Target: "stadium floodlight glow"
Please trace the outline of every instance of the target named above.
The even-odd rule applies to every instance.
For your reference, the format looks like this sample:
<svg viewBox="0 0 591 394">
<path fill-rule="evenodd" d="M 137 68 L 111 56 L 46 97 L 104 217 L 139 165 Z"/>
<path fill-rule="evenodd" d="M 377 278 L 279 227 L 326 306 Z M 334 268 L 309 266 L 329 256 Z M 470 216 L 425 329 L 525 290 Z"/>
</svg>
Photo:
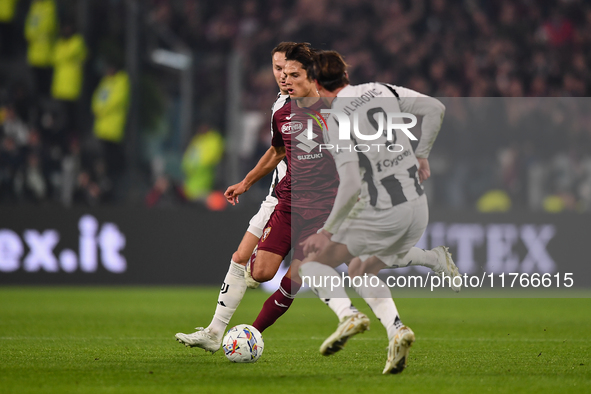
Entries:
<svg viewBox="0 0 591 394">
<path fill-rule="evenodd" d="M 185 54 L 171 51 L 163 49 L 156 49 L 151 53 L 151 58 L 154 63 L 162 65 L 179 70 L 183 71 L 188 69 L 191 65 L 191 57 Z"/>
</svg>

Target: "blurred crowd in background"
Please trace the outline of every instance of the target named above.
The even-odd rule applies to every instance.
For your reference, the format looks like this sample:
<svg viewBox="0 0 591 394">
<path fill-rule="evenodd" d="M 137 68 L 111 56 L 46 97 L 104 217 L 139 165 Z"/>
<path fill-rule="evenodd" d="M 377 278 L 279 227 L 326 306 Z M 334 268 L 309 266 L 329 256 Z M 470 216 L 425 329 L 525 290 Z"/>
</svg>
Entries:
<svg viewBox="0 0 591 394">
<path fill-rule="evenodd" d="M 239 155 L 242 177 L 270 145 L 269 109 L 278 91 L 270 67 L 270 50 L 280 41 L 305 41 L 320 49 L 334 49 L 345 55 L 352 84 L 374 81 L 388 82 L 441 98 L 447 105 L 446 119 L 431 156 L 432 179 L 426 183 L 431 207 L 499 211 L 514 209 L 590 212 L 591 208 L 591 102 L 588 98 L 591 86 L 591 4 L 582 0 L 514 1 L 457 0 L 256 0 L 213 2 L 194 0 L 0 0 L 0 203 L 30 201 L 35 203 L 90 204 L 141 202 L 150 206 L 167 206 L 206 201 L 212 192 L 238 180 L 226 169 L 228 155 Z M 192 64 L 191 135 L 183 134 L 180 118 L 183 104 L 179 72 L 155 63 L 151 55 L 155 49 L 177 50 L 188 47 Z M 240 148 L 232 148 L 228 136 L 227 102 L 238 94 L 242 112 L 260 118 Z M 133 2 L 139 10 L 138 44 L 139 76 L 130 83 L 126 16 Z M 137 103 L 138 131 L 130 146 L 128 133 L 130 108 Z M 232 86 L 228 70 L 231 59 L 238 59 L 240 86 Z M 251 192 L 253 202 L 265 193 L 268 183 Z"/>
</svg>

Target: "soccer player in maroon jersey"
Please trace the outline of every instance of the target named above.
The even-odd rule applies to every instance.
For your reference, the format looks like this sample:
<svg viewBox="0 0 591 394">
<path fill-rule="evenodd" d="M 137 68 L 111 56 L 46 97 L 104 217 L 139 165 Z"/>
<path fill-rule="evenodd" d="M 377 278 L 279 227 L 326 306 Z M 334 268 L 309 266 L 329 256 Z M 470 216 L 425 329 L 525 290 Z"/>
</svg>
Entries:
<svg viewBox="0 0 591 394">
<path fill-rule="evenodd" d="M 287 146 L 290 177 L 275 190 L 276 180 L 271 187 L 272 191 L 263 203 L 260 210 L 250 222 L 250 226 L 237 250 L 232 257 L 230 268 L 221 289 L 215 314 L 209 326 L 192 334 L 177 333 L 176 339 L 190 348 L 196 346 L 215 353 L 219 349 L 225 328 L 241 300 L 248 284 L 267 281 L 273 278 L 289 249 L 294 245 L 296 262 L 305 256 L 299 243 L 322 227 L 332 206 L 338 183 L 338 176 L 328 154 L 319 151 L 318 146 L 323 143 L 322 130 L 323 119 L 318 113 L 322 107 L 311 76 L 313 53 L 307 44 L 281 43 L 272 51 L 273 71 L 281 92 L 273 107 L 273 145 L 261 159 L 258 165 L 239 183 L 228 188 L 226 195 L 231 204 L 238 202 L 238 196 L 248 190 L 250 186 L 277 167 L 277 175 L 273 179 L 281 179 L 283 162 Z M 253 325 L 262 332 L 287 311 L 301 285 L 291 281 L 291 267 L 282 280 L 280 287 L 265 303 Z M 244 266 L 258 241 L 260 246 L 253 255 L 253 274 L 246 272 L 246 283 L 244 279 Z M 264 226 L 277 202 L 274 196 L 277 192 L 281 197 L 277 212 L 270 223 Z M 313 138 L 307 138 L 305 127 L 308 121 L 313 121 Z M 284 59 L 289 51 L 290 61 Z"/>
<path fill-rule="evenodd" d="M 265 169 L 266 173 L 275 170 L 269 194 L 263 202 L 259 211 L 250 221 L 250 225 L 236 251 L 232 256 L 229 269 L 221 288 L 215 313 L 209 326 L 204 329 L 199 327 L 197 332 L 189 334 L 177 333 L 175 337 L 181 343 L 189 347 L 200 347 L 213 353 L 219 349 L 226 327 L 244 295 L 247 285 L 254 287 L 246 280 L 244 268 L 259 240 L 263 234 L 263 229 L 278 202 L 273 189 L 284 176 L 288 167 L 283 160 L 285 153 L 283 149 L 270 148 L 260 161 L 267 163 L 274 163 Z M 293 299 L 291 285 L 291 270 L 288 270 L 279 289 L 268 299 L 255 323 L 255 327 L 261 332 L 270 325 L 289 308 Z M 272 50 L 272 63 L 274 76 L 280 89 L 280 93 L 273 106 L 273 113 L 284 106 L 289 97 L 286 82 L 286 76 L 283 71 L 286 64 L 285 53 L 297 43 L 283 41 Z"/>
<path fill-rule="evenodd" d="M 284 70 L 287 88 L 290 98 L 283 107 L 275 112 L 272 122 L 273 136 L 271 149 L 276 152 L 274 161 L 272 157 L 265 161 L 261 159 L 255 168 L 239 183 L 228 188 L 225 194 L 230 203 L 235 204 L 239 196 L 270 171 L 284 154 L 288 161 L 287 174 L 274 190 L 279 202 L 265 227 L 261 238 L 247 268 L 253 279 L 262 282 L 272 279 L 285 256 L 294 248 L 294 261 L 301 261 L 304 257 L 303 247 L 299 244 L 321 228 L 329 214 L 338 186 L 338 176 L 334 162 L 330 156 L 321 152 L 319 147 L 323 142 L 324 119 L 318 114 L 324 105 L 317 93 L 313 77 L 314 53 L 310 48 L 302 44 L 298 44 L 286 52 L 287 61 Z M 282 287 L 293 297 L 299 288 L 299 283 L 292 281 L 291 285 L 282 282 Z M 264 309 L 253 325 L 267 323 Z M 311 123 L 311 138 L 307 127 Z"/>
</svg>

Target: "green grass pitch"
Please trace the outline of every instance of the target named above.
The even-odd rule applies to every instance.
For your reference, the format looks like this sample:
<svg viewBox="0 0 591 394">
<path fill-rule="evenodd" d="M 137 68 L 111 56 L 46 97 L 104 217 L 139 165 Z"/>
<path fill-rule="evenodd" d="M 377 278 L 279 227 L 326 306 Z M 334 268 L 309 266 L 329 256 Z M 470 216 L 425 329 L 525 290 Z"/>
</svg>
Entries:
<svg viewBox="0 0 591 394">
<path fill-rule="evenodd" d="M 396 301 L 403 321 L 415 331 L 417 340 L 412 349 L 407 369 L 400 375 L 383 376 L 387 342 L 384 329 L 361 299 L 354 303 L 372 319 L 372 330 L 351 339 L 343 351 L 329 358 L 318 354 L 319 345 L 336 327 L 336 318 L 324 304 L 315 298 L 297 299 L 289 312 L 264 333 L 265 352 L 255 364 L 232 364 L 220 352 L 212 355 L 200 349 L 188 349 L 175 342 L 173 337 L 176 332 L 191 332 L 196 325 L 207 325 L 214 311 L 218 290 L 213 288 L 110 288 L 9 287 L 0 289 L 0 393 L 289 393 L 312 392 L 361 393 L 371 392 L 422 393 L 591 393 L 591 298 L 532 298 L 510 299 L 478 298 L 403 298 Z M 268 294 L 250 289 L 230 324 L 252 323 Z"/>
</svg>

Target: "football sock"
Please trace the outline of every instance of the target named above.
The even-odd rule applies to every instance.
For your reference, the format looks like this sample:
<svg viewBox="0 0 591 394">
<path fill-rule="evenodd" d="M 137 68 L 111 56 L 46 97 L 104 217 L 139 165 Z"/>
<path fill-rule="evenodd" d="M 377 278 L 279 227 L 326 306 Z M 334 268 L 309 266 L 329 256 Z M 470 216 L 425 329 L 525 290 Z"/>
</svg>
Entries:
<svg viewBox="0 0 591 394">
<path fill-rule="evenodd" d="M 301 265 L 299 274 L 303 281 L 306 276 L 306 282 L 310 287 L 314 293 L 330 307 L 340 320 L 345 317 L 359 312 L 352 304 L 341 282 L 341 278 L 338 274 L 336 270 L 326 265 L 316 262 L 309 262 Z M 340 284 L 340 286 L 335 285 Z"/>
<path fill-rule="evenodd" d="M 244 273 L 245 267 L 236 263 L 232 260 L 223 284 L 220 290 L 217 305 L 214 316 L 208 328 L 213 335 L 221 338 L 224 334 L 226 328 L 234 312 L 235 312 L 243 297 L 247 288 L 244 277 Z"/>
<path fill-rule="evenodd" d="M 424 266 L 432 269 L 437 266 L 438 262 L 438 258 L 436 253 L 430 250 L 424 250 L 416 247 L 412 247 L 406 255 L 401 259 L 397 259 L 396 264 L 398 267 L 415 266 Z"/>
<path fill-rule="evenodd" d="M 272 294 L 265 302 L 255 321 L 252 325 L 262 333 L 267 328 L 271 325 L 288 310 L 301 286 L 301 285 L 284 276 L 281 281 L 279 289 Z"/>
<path fill-rule="evenodd" d="M 392 339 L 398 329 L 402 324 L 398 315 L 398 312 L 392 297 L 390 290 L 382 280 L 377 277 L 376 278 L 380 282 L 375 282 L 374 278 L 371 282 L 369 278 L 376 275 L 371 274 L 367 274 L 368 280 L 360 286 L 354 286 L 357 293 L 363 298 L 386 329 L 388 334 L 388 338 Z M 368 284 L 374 282 L 378 284 L 378 287 L 370 286 Z"/>
</svg>

